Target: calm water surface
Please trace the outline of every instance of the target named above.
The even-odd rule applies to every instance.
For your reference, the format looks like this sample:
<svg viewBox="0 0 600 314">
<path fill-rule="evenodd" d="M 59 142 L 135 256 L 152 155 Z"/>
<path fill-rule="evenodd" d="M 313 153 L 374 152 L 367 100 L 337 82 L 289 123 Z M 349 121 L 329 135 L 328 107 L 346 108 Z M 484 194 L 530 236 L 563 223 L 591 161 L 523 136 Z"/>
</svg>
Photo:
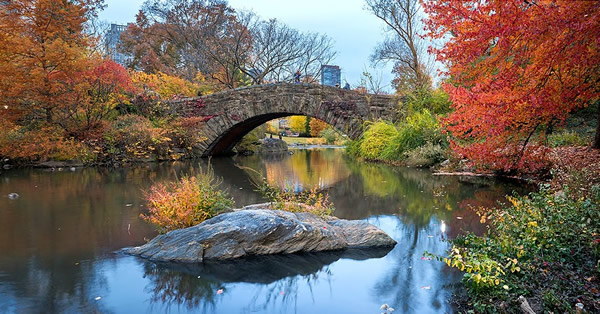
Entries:
<svg viewBox="0 0 600 314">
<path fill-rule="evenodd" d="M 437 262 L 423 259 L 423 252 L 443 254 L 448 247 L 446 239 L 454 237 L 464 229 L 482 233 L 484 229 L 470 208 L 495 205 L 514 189 L 523 191 L 522 187 L 491 181 L 432 176 L 429 171 L 355 162 L 344 155 L 343 150 L 323 149 L 319 150 L 298 150 L 292 155 L 213 159 L 212 164 L 216 174 L 223 177 L 221 188 L 228 189 L 239 206 L 262 202 L 261 196 L 253 191 L 252 178 L 258 170 L 272 185 L 291 186 L 298 190 L 318 186 L 327 188 L 336 208 L 335 215 L 341 218 L 367 220 L 390 234 L 398 243 L 393 250 L 354 251 L 255 258 L 232 262 L 191 265 L 157 264 L 115 252 L 124 247 L 142 244 L 156 235 L 152 227 L 138 217 L 145 210 L 142 191 L 156 182 L 168 181 L 206 166 L 206 161 L 152 164 L 122 169 L 79 169 L 75 171 L 11 170 L 0 173 L 0 313 L 165 313 L 380 313 L 380 304 L 387 303 L 401 313 L 447 313 L 453 311 L 447 301 L 462 275 Z M 7 195 L 14 192 L 21 197 L 11 201 Z"/>
</svg>

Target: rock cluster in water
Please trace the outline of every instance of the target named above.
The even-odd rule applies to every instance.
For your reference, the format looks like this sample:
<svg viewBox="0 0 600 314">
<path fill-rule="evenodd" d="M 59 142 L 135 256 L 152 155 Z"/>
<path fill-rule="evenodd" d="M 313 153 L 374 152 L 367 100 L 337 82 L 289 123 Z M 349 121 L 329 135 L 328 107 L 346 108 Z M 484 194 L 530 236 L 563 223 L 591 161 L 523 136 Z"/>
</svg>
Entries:
<svg viewBox="0 0 600 314">
<path fill-rule="evenodd" d="M 259 206 L 255 206 L 250 209 L 225 213 L 192 227 L 173 231 L 159 236 L 142 246 L 125 249 L 125 253 L 136 255 L 156 261 L 194 263 L 206 260 L 223 260 L 251 256 L 339 250 L 362 248 L 392 247 L 397 243 L 380 229 L 364 221 L 351 221 L 334 218 L 324 218 L 308 213 L 294 213 L 276 210 L 263 209 Z"/>
<path fill-rule="evenodd" d="M 286 142 L 280 139 L 274 138 L 266 138 L 261 140 L 261 144 L 259 150 L 260 152 L 265 153 L 271 153 L 286 152 L 288 151 L 288 147 Z"/>
</svg>

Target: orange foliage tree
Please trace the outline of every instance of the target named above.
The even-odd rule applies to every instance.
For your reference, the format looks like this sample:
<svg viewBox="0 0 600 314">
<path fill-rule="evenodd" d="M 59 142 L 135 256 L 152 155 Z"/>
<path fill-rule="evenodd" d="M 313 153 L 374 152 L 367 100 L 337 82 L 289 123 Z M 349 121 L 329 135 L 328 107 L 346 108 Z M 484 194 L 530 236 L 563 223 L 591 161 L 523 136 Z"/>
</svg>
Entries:
<svg viewBox="0 0 600 314">
<path fill-rule="evenodd" d="M 93 39 L 84 32 L 84 25 L 89 16 L 93 15 L 102 5 L 103 0 L 12 0 L 4 3 L 0 8 L 0 105 L 9 107 L 14 116 L 19 117 L 26 115 L 33 118 L 42 118 L 49 123 L 53 123 L 56 109 L 71 102 L 75 87 L 73 77 L 86 70 L 88 63 L 86 49 Z"/>
<path fill-rule="evenodd" d="M 600 2 L 595 1 L 505 0 L 471 1 L 458 0 L 443 1 L 425 0 L 423 4 L 428 15 L 427 28 L 432 39 L 447 40 L 441 48 L 431 48 L 439 60 L 445 63 L 450 80 L 444 87 L 452 99 L 454 110 L 444 121 L 445 127 L 455 138 L 451 145 L 457 152 L 481 165 L 504 171 L 535 171 L 544 166 L 543 150 L 538 146 L 544 138 L 544 131 L 552 125 L 561 124 L 573 110 L 590 105 L 599 99 L 600 92 Z"/>
<path fill-rule="evenodd" d="M 319 137 L 322 131 L 328 127 L 327 123 L 321 120 L 314 118 L 310 120 L 310 135 L 313 137 Z"/>
</svg>

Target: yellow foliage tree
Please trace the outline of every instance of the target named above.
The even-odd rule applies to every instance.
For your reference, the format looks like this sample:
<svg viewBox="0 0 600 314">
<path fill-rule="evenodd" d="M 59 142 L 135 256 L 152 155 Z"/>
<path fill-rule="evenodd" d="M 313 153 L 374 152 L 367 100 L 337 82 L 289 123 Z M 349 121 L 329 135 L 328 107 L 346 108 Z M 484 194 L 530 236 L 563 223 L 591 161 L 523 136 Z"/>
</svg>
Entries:
<svg viewBox="0 0 600 314">
<path fill-rule="evenodd" d="M 148 89 L 152 90 L 160 95 L 162 99 L 167 99 L 179 96 L 190 97 L 197 96 L 199 91 L 203 94 L 211 93 L 204 85 L 191 82 L 187 80 L 178 77 L 172 76 L 159 72 L 156 74 L 150 74 L 139 71 L 132 71 L 131 75 L 134 85 L 139 89 L 143 90 Z"/>
<path fill-rule="evenodd" d="M 306 128 L 306 121 L 307 117 L 305 116 L 291 116 L 289 119 L 289 124 L 290 128 L 293 132 L 304 133 Z"/>
</svg>

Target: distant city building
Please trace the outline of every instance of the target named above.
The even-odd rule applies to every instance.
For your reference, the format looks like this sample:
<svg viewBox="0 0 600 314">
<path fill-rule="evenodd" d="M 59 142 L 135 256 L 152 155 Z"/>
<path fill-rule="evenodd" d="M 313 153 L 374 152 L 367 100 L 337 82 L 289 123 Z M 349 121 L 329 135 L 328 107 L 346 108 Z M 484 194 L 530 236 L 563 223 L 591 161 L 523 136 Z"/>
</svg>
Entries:
<svg viewBox="0 0 600 314">
<path fill-rule="evenodd" d="M 110 30 L 107 33 L 105 39 L 105 46 L 107 55 L 114 61 L 119 64 L 125 67 L 127 66 L 131 59 L 131 57 L 118 51 L 118 48 L 121 43 L 121 34 L 127 29 L 127 25 L 111 24 Z"/>
<path fill-rule="evenodd" d="M 280 125 L 278 125 L 280 130 L 289 129 L 289 127 L 288 120 L 286 119 L 279 119 L 278 124 Z"/>
<path fill-rule="evenodd" d="M 323 85 L 334 86 L 340 86 L 341 82 L 341 71 L 339 67 L 340 66 L 327 65 L 323 65 L 321 69 L 321 84 Z"/>
</svg>

